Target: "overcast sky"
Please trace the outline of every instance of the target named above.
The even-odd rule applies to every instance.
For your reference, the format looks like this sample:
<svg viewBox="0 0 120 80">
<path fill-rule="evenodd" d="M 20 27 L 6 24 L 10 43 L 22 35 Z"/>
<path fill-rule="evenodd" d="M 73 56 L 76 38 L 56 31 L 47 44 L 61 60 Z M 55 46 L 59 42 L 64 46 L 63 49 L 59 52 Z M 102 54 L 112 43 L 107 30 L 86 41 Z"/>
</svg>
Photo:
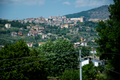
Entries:
<svg viewBox="0 0 120 80">
<path fill-rule="evenodd" d="M 74 13 L 88 10 L 94 8 L 99 7 L 103 5 L 108 5 L 113 4 L 113 0 L 0 0 L 0 18 L 5 19 L 13 20 L 14 19 L 20 19 L 33 18 L 37 18 L 41 16 L 45 18 L 48 18 L 50 16 L 58 16 L 58 14 L 61 16 L 68 14 L 70 14 Z"/>
</svg>

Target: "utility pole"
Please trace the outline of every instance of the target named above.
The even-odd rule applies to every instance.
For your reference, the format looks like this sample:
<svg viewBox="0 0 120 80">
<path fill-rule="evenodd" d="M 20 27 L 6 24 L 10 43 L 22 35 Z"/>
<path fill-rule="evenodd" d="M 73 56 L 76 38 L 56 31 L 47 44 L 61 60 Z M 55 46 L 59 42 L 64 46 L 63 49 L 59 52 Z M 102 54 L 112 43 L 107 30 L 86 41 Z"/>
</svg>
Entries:
<svg viewBox="0 0 120 80">
<path fill-rule="evenodd" d="M 94 48 L 93 50 L 93 63 L 95 67 L 94 55 Z"/>
<path fill-rule="evenodd" d="M 80 61 L 79 61 L 80 73 L 80 80 L 82 80 L 82 68 L 81 57 L 81 50 L 79 50 L 79 55 Z"/>
</svg>

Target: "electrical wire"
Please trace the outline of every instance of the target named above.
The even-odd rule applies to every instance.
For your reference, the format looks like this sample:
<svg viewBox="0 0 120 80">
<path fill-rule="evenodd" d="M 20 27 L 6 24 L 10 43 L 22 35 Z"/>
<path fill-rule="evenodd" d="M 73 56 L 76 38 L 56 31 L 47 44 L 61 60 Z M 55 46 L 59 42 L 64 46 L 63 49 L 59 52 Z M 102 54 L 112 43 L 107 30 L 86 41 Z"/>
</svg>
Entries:
<svg viewBox="0 0 120 80">
<path fill-rule="evenodd" d="M 111 71 L 115 73 L 120 74 L 119 72 L 112 70 L 103 66 L 104 68 Z"/>
<path fill-rule="evenodd" d="M 49 60 L 55 58 L 61 57 L 72 54 L 76 52 L 79 52 L 77 51 L 73 52 L 70 52 L 72 53 L 62 55 L 55 57 L 49 58 L 42 60 L 40 60 L 36 61 L 23 64 L 13 66 L 5 68 L 0 69 L 0 71 L 3 70 L 13 68 L 25 65 L 35 63 L 41 61 Z"/>
<path fill-rule="evenodd" d="M 41 57 L 45 57 L 49 55 L 42 55 L 40 56 L 32 56 L 28 57 L 16 58 L 6 59 L 0 60 L 1 61 L 9 61 L 7 60 L 11 61 L 10 60 L 23 59 L 32 58 Z M 62 53 L 57 53 L 49 56 L 53 56 L 57 54 L 64 54 Z M 69 52 L 63 52 L 66 53 L 71 53 Z M 78 52 L 77 50 L 76 52 Z"/>
<path fill-rule="evenodd" d="M 104 53 L 101 55 L 107 54 L 116 55 L 120 55 L 119 53 Z"/>
</svg>

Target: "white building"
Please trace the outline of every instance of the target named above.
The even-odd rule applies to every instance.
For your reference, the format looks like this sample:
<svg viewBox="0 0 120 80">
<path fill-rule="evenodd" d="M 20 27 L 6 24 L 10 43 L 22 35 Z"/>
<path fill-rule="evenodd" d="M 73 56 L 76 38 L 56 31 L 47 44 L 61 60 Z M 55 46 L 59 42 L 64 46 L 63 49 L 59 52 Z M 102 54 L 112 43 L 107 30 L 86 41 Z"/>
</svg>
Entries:
<svg viewBox="0 0 120 80">
<path fill-rule="evenodd" d="M 98 66 L 101 65 L 99 64 L 104 65 L 103 63 L 105 62 L 101 63 L 103 62 L 96 60 L 91 60 L 93 62 L 94 66 Z M 87 64 L 89 64 L 90 60 L 89 57 L 87 60 L 82 60 L 81 63 L 82 67 Z"/>
<path fill-rule="evenodd" d="M 47 38 L 47 35 L 43 34 L 42 37 L 42 39 Z"/>
<path fill-rule="evenodd" d="M 87 42 L 83 42 L 82 41 L 81 46 L 87 46 Z"/>
<path fill-rule="evenodd" d="M 11 28 L 11 24 L 8 23 L 6 24 L 5 25 L 6 28 Z"/>
<path fill-rule="evenodd" d="M 81 22 L 85 22 L 86 20 L 87 19 L 83 16 L 79 17 L 81 18 L 71 18 L 71 20 L 78 21 L 79 20 Z"/>
<path fill-rule="evenodd" d="M 76 42 L 76 43 L 73 44 L 75 45 L 80 45 L 80 42 Z"/>
<path fill-rule="evenodd" d="M 94 53 L 92 52 L 97 53 L 96 51 L 95 51 L 90 51 L 90 53 Z"/>
<path fill-rule="evenodd" d="M 82 60 L 82 66 L 87 65 L 85 64 L 89 64 L 89 59 L 87 60 Z"/>
</svg>

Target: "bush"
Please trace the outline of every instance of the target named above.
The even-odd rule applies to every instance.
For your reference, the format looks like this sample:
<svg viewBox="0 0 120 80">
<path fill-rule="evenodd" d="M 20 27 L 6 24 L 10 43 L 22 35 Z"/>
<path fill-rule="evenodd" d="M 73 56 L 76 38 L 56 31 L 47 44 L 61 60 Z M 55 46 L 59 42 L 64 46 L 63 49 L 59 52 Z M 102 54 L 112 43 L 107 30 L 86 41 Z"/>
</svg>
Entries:
<svg viewBox="0 0 120 80">
<path fill-rule="evenodd" d="M 80 79 L 79 74 L 79 70 L 71 69 L 66 69 L 60 77 L 59 75 L 60 80 L 79 80 Z"/>
</svg>

